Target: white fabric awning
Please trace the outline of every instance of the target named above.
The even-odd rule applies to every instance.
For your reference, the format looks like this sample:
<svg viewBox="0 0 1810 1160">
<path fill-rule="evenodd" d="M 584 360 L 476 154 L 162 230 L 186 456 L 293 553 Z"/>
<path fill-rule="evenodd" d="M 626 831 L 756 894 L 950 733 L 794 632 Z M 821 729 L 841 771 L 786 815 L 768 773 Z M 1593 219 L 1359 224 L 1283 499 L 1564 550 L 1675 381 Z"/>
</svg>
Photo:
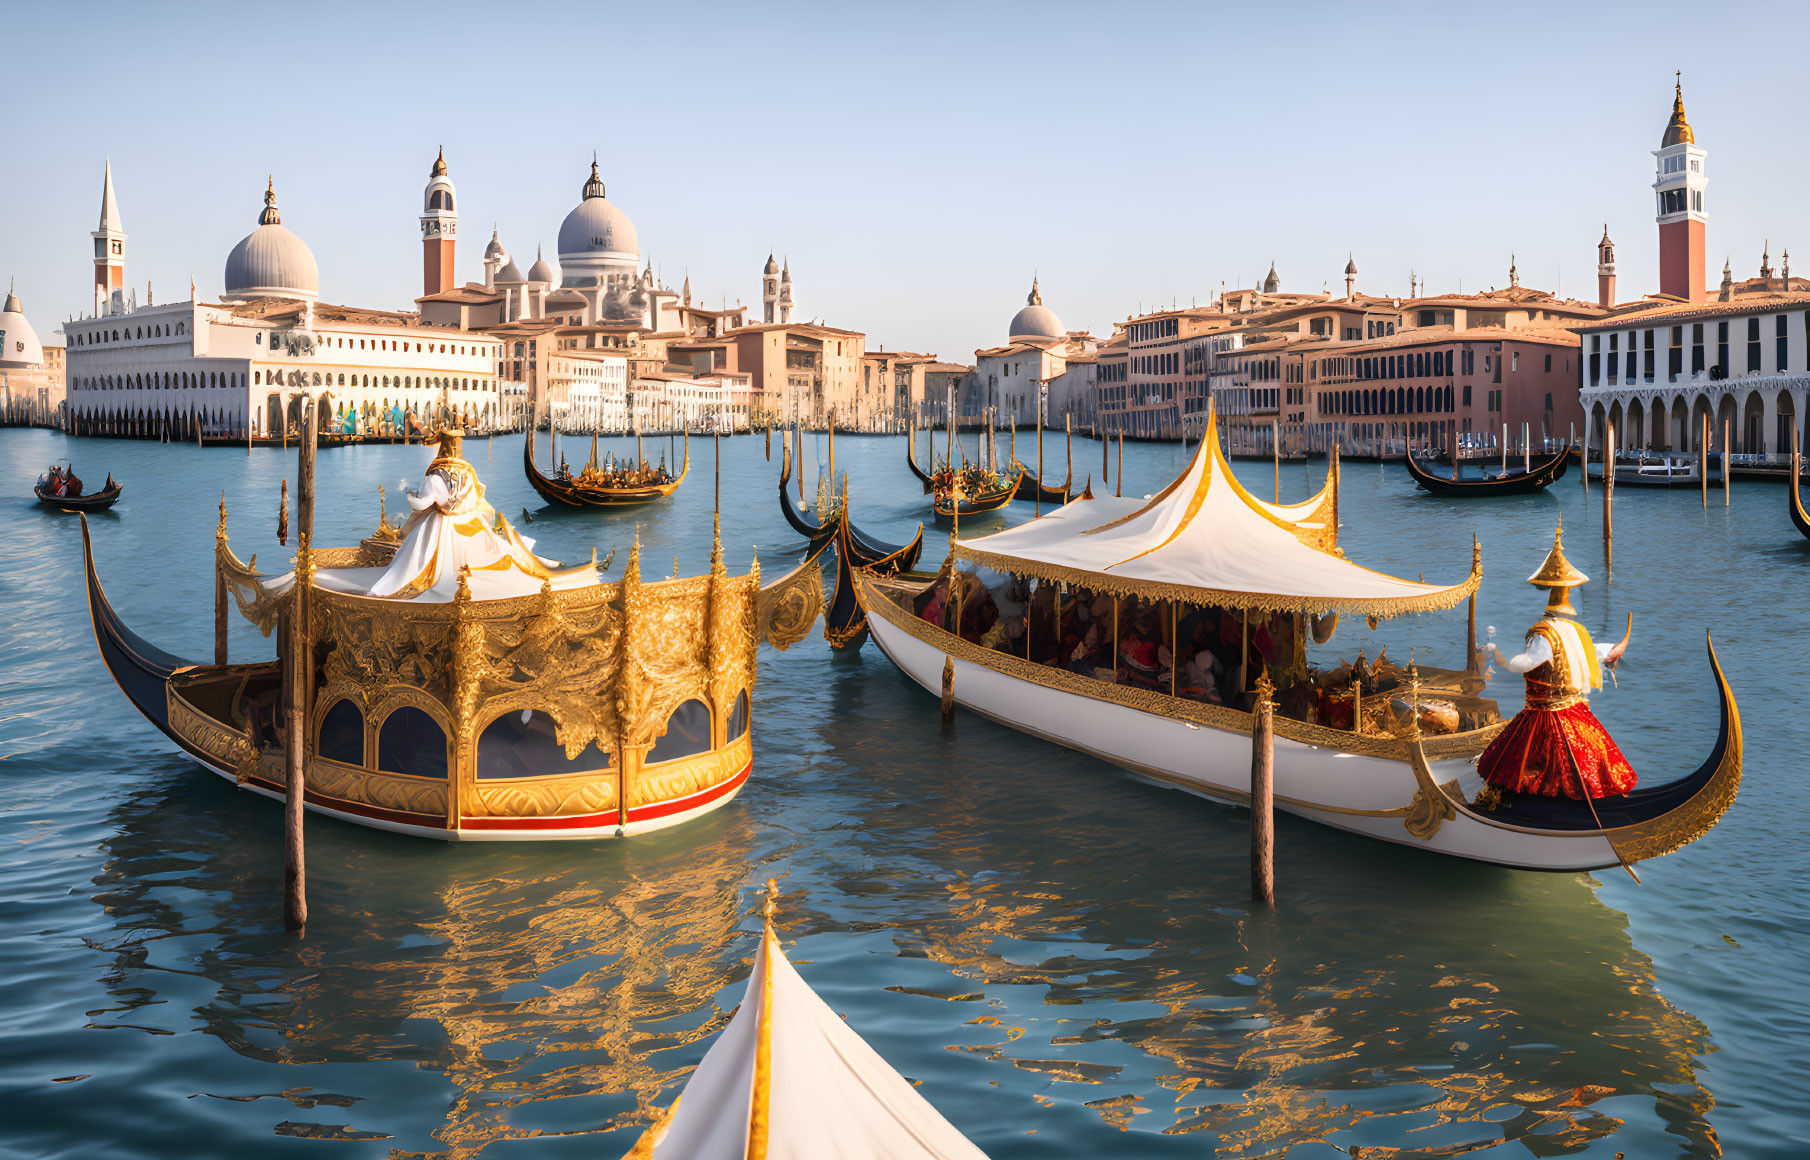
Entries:
<svg viewBox="0 0 1810 1160">
<path fill-rule="evenodd" d="M 1238 482 L 1218 445 L 1216 421 L 1210 411 L 1206 433 L 1191 466 L 1172 484 L 1150 500 L 1104 499 L 1078 500 L 1029 523 L 956 545 L 956 555 L 1000 570 L 1067 582 L 1106 592 L 1227 607 L 1317 613 L 1340 611 L 1380 617 L 1452 607 L 1476 589 L 1480 569 L 1455 586 L 1429 585 L 1370 570 L 1345 559 L 1337 548 L 1337 460 L 1331 462 L 1327 489 L 1312 500 L 1286 506 L 1256 499 Z"/>
</svg>

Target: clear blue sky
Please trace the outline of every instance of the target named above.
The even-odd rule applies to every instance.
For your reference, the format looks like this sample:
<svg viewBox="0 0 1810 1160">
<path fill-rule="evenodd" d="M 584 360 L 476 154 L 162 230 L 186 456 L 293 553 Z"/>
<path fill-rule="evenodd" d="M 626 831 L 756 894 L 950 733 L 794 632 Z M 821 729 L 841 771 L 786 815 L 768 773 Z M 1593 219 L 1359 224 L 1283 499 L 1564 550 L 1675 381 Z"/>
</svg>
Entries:
<svg viewBox="0 0 1810 1160">
<path fill-rule="evenodd" d="M 675 287 L 687 273 L 698 296 L 758 303 L 757 269 L 770 250 L 790 258 L 802 312 L 869 333 L 869 343 L 968 361 L 976 347 L 999 342 L 1033 275 L 1067 326 L 1101 333 L 1135 310 L 1254 283 L 1275 260 L 1286 289 L 1339 289 L 1347 251 L 1357 255 L 1361 291 L 1406 294 L 1412 268 L 1435 290 L 1503 285 L 1512 251 L 1524 284 L 1594 296 L 1594 246 L 1606 221 L 1617 244 L 1624 298 L 1656 286 L 1651 160 L 1670 110 L 1673 69 L 1683 69 L 1688 114 L 1709 157 L 1711 282 L 1730 253 L 1739 277 L 1754 274 L 1764 238 L 1778 252 L 1795 243 L 1810 276 L 1809 149 L 1801 126 L 1810 5 L 1172 5 L 353 5 L 38 5 L 8 4 L 5 169 L 0 179 L 0 276 L 13 276 L 42 336 L 87 302 L 103 160 L 111 156 L 128 240 L 128 282 L 179 300 L 192 273 L 204 295 L 219 294 L 225 253 L 254 226 L 266 173 L 273 173 L 285 222 L 313 247 L 326 301 L 403 309 L 420 290 L 419 195 L 442 143 L 462 199 L 459 277 L 474 280 L 493 220 L 516 256 L 553 243 L 598 150 L 610 197 L 636 221 L 643 252 Z"/>
</svg>

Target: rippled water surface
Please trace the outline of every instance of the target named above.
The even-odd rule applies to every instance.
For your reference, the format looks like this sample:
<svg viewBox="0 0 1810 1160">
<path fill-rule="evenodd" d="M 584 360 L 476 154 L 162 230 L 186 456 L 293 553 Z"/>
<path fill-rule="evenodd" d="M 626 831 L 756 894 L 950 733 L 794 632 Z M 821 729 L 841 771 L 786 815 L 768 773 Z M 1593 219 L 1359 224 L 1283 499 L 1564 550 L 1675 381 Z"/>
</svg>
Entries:
<svg viewBox="0 0 1810 1160">
<path fill-rule="evenodd" d="M 1635 646 L 1596 707 L 1645 779 L 1693 769 L 1713 740 L 1716 708 L 1702 641 L 1711 629 L 1742 707 L 1749 758 L 1739 802 L 1711 835 L 1628 875 L 1535 875 L 1460 863 L 1280 818 L 1275 914 L 1248 909 L 1248 818 L 964 714 L 945 736 L 934 698 L 907 682 L 874 648 L 835 657 L 819 637 L 760 658 L 753 780 L 734 803 L 697 823 L 625 843 L 450 846 L 308 819 L 311 925 L 302 939 L 281 931 L 281 809 L 201 771 L 137 715 L 105 674 L 86 621 L 77 520 L 32 504 L 29 484 L 52 458 L 71 454 L 85 479 L 120 478 L 126 498 L 91 523 L 100 574 L 117 609 L 148 640 L 186 657 L 211 657 L 211 537 L 223 489 L 234 548 L 275 571 L 277 492 L 294 456 L 0 432 L 0 1154 L 31 1156 L 618 1156 L 680 1087 L 739 998 L 755 940 L 759 884 L 779 878 L 787 949 L 812 987 L 991 1156 L 1794 1156 L 1810 1133 L 1810 935 L 1806 935 L 1804 617 L 1810 546 L 1790 525 L 1779 485 L 1737 484 L 1729 508 L 1691 492 L 1619 494 L 1614 577 L 1604 582 L 1599 497 L 1567 477 L 1550 495 L 1464 504 L 1417 495 L 1398 466 L 1346 466 L 1342 542 L 1354 560 L 1431 580 L 1462 577 L 1474 531 L 1485 544 L 1480 620 L 1514 641 L 1542 604 L 1526 584 L 1563 513 L 1574 561 L 1594 577 L 1578 604 L 1598 633 L 1636 613 Z M 708 566 L 711 448 L 694 443 L 694 473 L 671 502 L 633 514 L 546 512 L 523 480 L 516 438 L 468 445 L 496 507 L 513 518 L 527 505 L 544 552 L 570 560 L 628 545 L 640 520 L 645 572 Z M 724 536 L 736 570 L 758 549 L 769 579 L 798 560 L 759 437 L 722 444 Z M 317 543 L 350 543 L 375 525 L 378 485 L 418 476 L 430 453 L 416 446 L 324 450 Z M 928 512 L 895 437 L 838 439 L 862 527 L 898 539 Z M 1463 609 L 1365 629 L 1348 623 L 1319 655 L 1460 656 Z M 1126 445 L 1127 490 L 1154 492 L 1182 463 L 1176 447 Z M 234 625 L 234 660 L 270 655 L 254 627 Z M 1099 444 L 1077 440 L 1077 476 L 1099 469 Z M 1285 469 L 1283 498 L 1306 494 L 1308 471 Z M 1266 463 L 1238 470 L 1261 492 L 1274 486 Z M 1519 705 L 1519 683 L 1496 683 L 1506 710 Z M 1021 503 L 982 527 L 1032 516 Z"/>
</svg>

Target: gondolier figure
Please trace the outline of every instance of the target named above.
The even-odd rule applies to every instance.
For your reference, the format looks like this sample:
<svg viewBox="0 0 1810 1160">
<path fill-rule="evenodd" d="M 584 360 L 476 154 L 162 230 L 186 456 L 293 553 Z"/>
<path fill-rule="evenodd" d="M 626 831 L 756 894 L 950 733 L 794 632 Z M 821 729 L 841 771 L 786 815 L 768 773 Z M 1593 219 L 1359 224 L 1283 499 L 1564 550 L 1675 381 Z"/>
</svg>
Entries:
<svg viewBox="0 0 1810 1160">
<path fill-rule="evenodd" d="M 1598 645 L 1579 621 L 1567 593 L 1589 580 L 1563 557 L 1561 525 L 1549 556 L 1528 582 L 1549 592 L 1545 614 L 1528 630 L 1525 652 L 1508 658 L 1491 643 L 1497 662 L 1525 678 L 1526 706 L 1478 757 L 1478 770 L 1485 781 L 1499 789 L 1543 797 L 1598 798 L 1629 793 L 1636 785 L 1636 775 L 1620 749 L 1586 704 L 1589 689 L 1601 688 L 1603 666 L 1614 667 L 1626 649 L 1627 638 L 1613 645 Z"/>
</svg>

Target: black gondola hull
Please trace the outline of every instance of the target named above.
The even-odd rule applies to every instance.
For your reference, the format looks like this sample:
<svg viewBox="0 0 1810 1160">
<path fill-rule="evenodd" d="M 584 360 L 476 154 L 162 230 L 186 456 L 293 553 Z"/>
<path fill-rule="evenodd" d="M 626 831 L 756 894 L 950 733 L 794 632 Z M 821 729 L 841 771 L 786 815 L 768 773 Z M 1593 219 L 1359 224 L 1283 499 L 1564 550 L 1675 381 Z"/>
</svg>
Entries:
<svg viewBox="0 0 1810 1160">
<path fill-rule="evenodd" d="M 1571 452 L 1565 450 L 1533 466 L 1530 470 L 1493 477 L 1461 479 L 1443 477 L 1420 466 L 1411 455 L 1404 457 L 1409 474 L 1421 488 L 1435 495 L 1449 497 L 1477 497 L 1523 495 L 1541 491 L 1565 475 Z"/>
</svg>

